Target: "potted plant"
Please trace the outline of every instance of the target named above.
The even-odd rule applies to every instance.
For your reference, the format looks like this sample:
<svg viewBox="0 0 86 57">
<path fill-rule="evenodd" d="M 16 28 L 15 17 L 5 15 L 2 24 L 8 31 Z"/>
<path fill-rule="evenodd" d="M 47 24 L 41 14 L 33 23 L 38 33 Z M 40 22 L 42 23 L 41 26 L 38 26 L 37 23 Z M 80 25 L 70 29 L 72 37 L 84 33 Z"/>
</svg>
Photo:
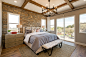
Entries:
<svg viewBox="0 0 86 57">
<path fill-rule="evenodd" d="M 11 30 L 8 30 L 8 34 L 10 34 Z"/>
</svg>

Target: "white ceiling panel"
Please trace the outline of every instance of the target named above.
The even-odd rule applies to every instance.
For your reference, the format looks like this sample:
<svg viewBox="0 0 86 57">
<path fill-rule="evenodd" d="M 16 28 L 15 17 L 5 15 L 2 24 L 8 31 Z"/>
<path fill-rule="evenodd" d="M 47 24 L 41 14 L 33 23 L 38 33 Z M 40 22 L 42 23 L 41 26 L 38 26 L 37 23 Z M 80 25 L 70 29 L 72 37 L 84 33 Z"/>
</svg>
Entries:
<svg viewBox="0 0 86 57">
<path fill-rule="evenodd" d="M 39 12 L 37 13 L 42 13 L 42 8 L 33 4 L 28 2 L 26 6 L 24 8 L 28 9 L 32 11 Z"/>
<path fill-rule="evenodd" d="M 86 0 L 79 0 L 79 1 L 72 3 L 74 7 L 76 7 L 81 6 L 86 4 Z"/>
<path fill-rule="evenodd" d="M 53 3 L 55 7 L 60 5 L 66 2 L 63 0 L 50 0 L 50 6 L 52 9 L 53 5 Z M 49 6 L 49 4 L 48 0 L 32 0 L 44 6 Z"/>
<path fill-rule="evenodd" d="M 67 6 L 66 4 L 66 6 L 61 7 L 57 9 L 57 12 L 59 12 L 71 9 L 68 4 Z"/>
<path fill-rule="evenodd" d="M 4 2 L 17 6 L 21 7 L 25 0 L 1 0 Z M 14 2 L 15 1 L 17 2 Z"/>
</svg>

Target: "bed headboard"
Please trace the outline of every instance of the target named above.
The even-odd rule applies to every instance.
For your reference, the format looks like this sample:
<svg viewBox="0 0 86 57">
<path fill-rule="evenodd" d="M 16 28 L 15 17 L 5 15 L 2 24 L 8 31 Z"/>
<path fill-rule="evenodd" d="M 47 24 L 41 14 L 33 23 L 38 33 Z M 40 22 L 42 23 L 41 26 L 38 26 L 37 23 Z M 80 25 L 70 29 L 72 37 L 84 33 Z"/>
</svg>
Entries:
<svg viewBox="0 0 86 57">
<path fill-rule="evenodd" d="M 31 27 L 23 27 L 23 34 L 25 34 L 25 30 L 27 29 L 31 30 Z"/>
<path fill-rule="evenodd" d="M 27 29 L 31 30 L 34 29 L 41 29 L 41 27 L 23 27 L 23 34 L 25 34 L 25 30 Z"/>
</svg>

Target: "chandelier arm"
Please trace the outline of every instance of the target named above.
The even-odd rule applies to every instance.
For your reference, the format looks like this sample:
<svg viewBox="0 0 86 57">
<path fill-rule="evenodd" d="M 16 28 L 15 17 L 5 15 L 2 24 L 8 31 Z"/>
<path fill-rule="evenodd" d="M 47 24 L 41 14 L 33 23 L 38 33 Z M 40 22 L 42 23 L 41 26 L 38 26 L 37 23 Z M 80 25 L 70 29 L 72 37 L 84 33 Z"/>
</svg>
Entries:
<svg viewBox="0 0 86 57">
<path fill-rule="evenodd" d="M 50 8 L 50 1 L 49 3 L 49 10 Z"/>
</svg>

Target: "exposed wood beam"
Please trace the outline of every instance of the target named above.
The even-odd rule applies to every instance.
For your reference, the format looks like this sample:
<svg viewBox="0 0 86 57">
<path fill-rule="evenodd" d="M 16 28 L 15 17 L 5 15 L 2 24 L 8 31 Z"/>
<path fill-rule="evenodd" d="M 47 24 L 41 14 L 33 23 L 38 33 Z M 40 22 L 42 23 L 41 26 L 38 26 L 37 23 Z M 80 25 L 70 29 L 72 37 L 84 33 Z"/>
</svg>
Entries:
<svg viewBox="0 0 86 57">
<path fill-rule="evenodd" d="M 63 0 L 71 7 L 69 8 L 74 9 L 74 6 L 72 4 L 72 2 L 71 4 L 69 0 Z"/>
<path fill-rule="evenodd" d="M 25 0 L 22 6 L 20 7 L 24 8 L 28 2 L 28 0 Z"/>
<path fill-rule="evenodd" d="M 1 3 L 7 5 L 8 5 L 13 7 L 21 9 L 32 12 L 38 14 L 43 14 L 41 13 L 36 12 L 26 9 L 25 9 L 21 7 L 20 7 L 10 4 L 3 2 Z"/>
</svg>

